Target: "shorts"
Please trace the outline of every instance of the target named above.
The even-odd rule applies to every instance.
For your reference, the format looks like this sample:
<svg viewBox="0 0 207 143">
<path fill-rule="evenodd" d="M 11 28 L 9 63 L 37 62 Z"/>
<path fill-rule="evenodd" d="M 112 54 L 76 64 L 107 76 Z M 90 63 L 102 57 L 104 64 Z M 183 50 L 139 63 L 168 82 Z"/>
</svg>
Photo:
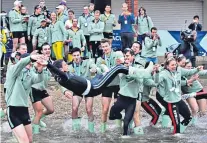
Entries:
<svg viewBox="0 0 207 143">
<path fill-rule="evenodd" d="M 7 115 L 9 124 L 11 128 L 12 129 L 13 129 L 18 126 L 22 124 L 25 126 L 31 124 L 31 122 L 29 114 L 28 107 L 23 107 L 13 106 L 9 106 L 7 109 Z"/>
<path fill-rule="evenodd" d="M 12 37 L 14 38 L 18 38 L 19 39 L 23 37 L 26 37 L 25 32 L 21 31 L 15 31 L 17 32 L 12 32 Z"/>
<path fill-rule="evenodd" d="M 112 98 L 114 92 L 114 99 L 117 99 L 119 90 L 120 90 L 119 86 L 109 86 L 111 87 L 107 87 L 104 91 L 103 90 L 102 97 L 105 97 Z"/>
<path fill-rule="evenodd" d="M 87 95 L 86 96 L 73 94 L 73 96 L 78 96 L 83 98 L 83 97 L 87 98 L 88 97 L 95 97 L 89 94 Z"/>
<path fill-rule="evenodd" d="M 113 39 L 113 33 L 111 33 L 103 32 L 104 38 Z"/>
<path fill-rule="evenodd" d="M 31 101 L 33 103 L 35 103 L 42 100 L 43 99 L 49 96 L 49 95 L 46 90 L 41 90 L 43 91 L 34 88 L 33 87 L 30 95 Z"/>
</svg>

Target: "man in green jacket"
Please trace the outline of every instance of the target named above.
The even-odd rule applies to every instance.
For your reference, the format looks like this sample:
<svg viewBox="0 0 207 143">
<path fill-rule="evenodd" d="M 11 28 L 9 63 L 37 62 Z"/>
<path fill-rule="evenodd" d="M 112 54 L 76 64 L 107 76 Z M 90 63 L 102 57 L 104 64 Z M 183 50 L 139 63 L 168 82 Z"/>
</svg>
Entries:
<svg viewBox="0 0 207 143">
<path fill-rule="evenodd" d="M 27 19 L 23 17 L 22 16 L 20 11 L 21 5 L 21 1 L 18 1 L 18 0 L 14 2 L 14 7 L 9 13 L 9 17 L 10 31 L 12 32 L 13 40 L 13 52 L 15 52 L 17 47 L 18 42 L 20 41 L 20 43 L 25 43 L 25 39 L 24 36 L 25 36 L 23 31 L 23 27 L 22 23 L 27 21 Z"/>
<path fill-rule="evenodd" d="M 30 91 L 31 91 L 31 87 L 33 84 L 41 82 L 43 79 L 43 74 L 42 70 L 44 66 L 42 64 L 43 55 L 31 55 L 30 57 L 28 53 L 21 55 L 21 59 L 18 63 L 11 65 L 8 69 L 6 78 L 7 82 L 7 86 L 5 98 L 7 107 L 7 115 L 9 124 L 12 130 L 18 141 L 19 142 L 23 143 L 23 142 L 27 143 L 32 142 L 32 131 L 31 122 L 28 109 L 29 105 L 28 99 Z M 33 61 L 38 61 L 34 63 L 36 69 L 35 73 L 29 69 L 32 67 L 32 62 L 35 62 Z"/>
<path fill-rule="evenodd" d="M 100 46 L 100 42 L 102 38 L 103 39 L 104 38 L 103 34 L 104 26 L 104 21 L 103 23 L 100 19 L 100 12 L 101 11 L 97 10 L 95 12 L 95 18 L 90 24 L 88 28 L 88 32 L 90 33 L 90 41 L 92 48 L 92 52 L 93 58 L 97 58 L 101 56 L 102 56 L 102 50 Z"/>
<path fill-rule="evenodd" d="M 92 59 L 84 60 L 81 59 L 81 50 L 78 48 L 73 48 L 71 52 L 73 57 L 73 61 L 69 64 L 68 72 L 73 73 L 79 76 L 82 76 L 86 78 L 87 79 L 92 79 L 92 77 L 94 77 L 96 73 L 100 73 L 100 71 Z M 73 95 L 72 102 L 72 117 L 73 121 L 72 126 L 73 130 L 79 130 L 80 128 L 80 119 L 78 116 L 78 109 L 81 102 L 83 98 L 83 95 Z M 93 119 L 94 121 L 93 110 L 93 96 L 87 95 L 85 98 L 86 105 L 86 109 L 88 116 L 88 129 L 90 132 L 94 132 L 94 124 Z M 70 91 L 64 88 L 62 88 L 63 92 L 67 97 L 70 96 Z"/>
<path fill-rule="evenodd" d="M 41 48 L 44 43 L 48 42 L 48 35 L 49 37 L 47 23 L 46 19 L 42 19 L 41 22 L 41 26 L 37 28 L 37 29 L 34 34 L 32 41 L 33 46 L 33 50 L 36 50 L 36 47 L 39 52 L 40 54 L 41 52 Z"/>
</svg>

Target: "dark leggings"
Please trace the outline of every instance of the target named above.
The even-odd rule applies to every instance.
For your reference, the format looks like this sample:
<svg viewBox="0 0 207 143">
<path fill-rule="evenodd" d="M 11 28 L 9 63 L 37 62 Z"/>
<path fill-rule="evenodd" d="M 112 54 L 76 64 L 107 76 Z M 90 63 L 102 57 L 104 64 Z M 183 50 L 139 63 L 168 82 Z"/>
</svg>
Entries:
<svg viewBox="0 0 207 143">
<path fill-rule="evenodd" d="M 92 41 L 90 42 L 92 47 L 92 51 L 93 53 L 92 54 L 93 58 L 98 59 L 96 58 L 101 57 L 103 53 L 103 51 L 99 48 L 100 44 L 100 41 Z M 97 57 L 96 56 L 97 54 Z"/>
<path fill-rule="evenodd" d="M 136 98 L 132 98 L 120 95 L 119 96 L 117 100 L 111 108 L 109 118 L 110 120 L 121 119 L 122 119 L 121 111 L 124 110 L 125 110 L 124 124 L 123 128 L 124 130 L 123 135 L 127 135 L 128 129 L 129 124 L 133 117 L 135 111 L 136 105 Z"/>
<path fill-rule="evenodd" d="M 83 95 L 83 94 L 88 88 L 90 84 L 91 86 L 92 87 L 88 89 L 90 90 L 88 91 L 86 96 L 88 95 L 92 96 L 96 96 L 102 93 L 104 89 L 108 86 L 119 73 L 128 74 L 128 68 L 122 65 L 118 65 L 112 68 L 111 69 L 111 70 L 104 75 L 98 76 L 97 76 L 90 81 L 83 77 L 75 75 L 76 74 L 66 73 L 61 71 L 57 68 L 51 64 L 49 63 L 47 66 L 50 71 L 55 75 L 55 80 L 62 86 L 73 92 L 77 95 Z"/>
<path fill-rule="evenodd" d="M 157 92 L 156 96 L 158 101 L 166 108 L 166 112 L 165 114 L 170 116 L 172 123 L 174 127 L 174 132 L 173 130 L 174 135 L 176 133 L 180 133 L 180 117 L 179 114 L 183 116 L 184 120 L 181 123 L 182 124 L 186 126 L 188 125 L 192 118 L 191 115 L 190 111 L 186 103 L 182 100 L 178 101 L 180 102 L 173 103 L 169 103 L 163 100 L 163 96 L 162 98 L 158 92 Z"/>
<path fill-rule="evenodd" d="M 159 118 L 159 114 L 160 115 L 162 110 L 160 106 L 152 99 L 148 100 L 150 101 L 142 102 L 141 105 L 146 112 L 152 117 L 151 123 L 154 125 L 156 124 Z"/>
</svg>

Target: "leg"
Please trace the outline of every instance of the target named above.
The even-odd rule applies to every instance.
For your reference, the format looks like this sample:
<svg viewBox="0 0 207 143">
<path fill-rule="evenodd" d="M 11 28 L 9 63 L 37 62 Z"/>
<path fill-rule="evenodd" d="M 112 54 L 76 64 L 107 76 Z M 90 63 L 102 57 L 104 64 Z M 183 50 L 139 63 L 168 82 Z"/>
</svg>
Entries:
<svg viewBox="0 0 207 143">
<path fill-rule="evenodd" d="M 112 106 L 110 111 L 109 120 L 123 119 L 122 118 L 122 116 L 120 112 L 124 109 L 124 106 L 125 104 L 123 96 L 119 96 L 117 100 L 113 106 Z"/>
<path fill-rule="evenodd" d="M 190 107 L 192 112 L 192 116 L 195 117 L 196 116 L 199 109 L 198 110 L 198 105 L 196 99 L 193 97 L 191 97 L 186 100 L 188 103 Z"/>
<path fill-rule="evenodd" d="M 141 123 L 140 116 L 141 118 L 140 113 L 141 105 L 141 101 L 137 100 L 136 103 L 136 107 L 133 118 L 135 125 L 135 127 L 141 126 Z"/>
<path fill-rule="evenodd" d="M 18 44 L 18 38 L 13 38 L 13 50 L 11 51 L 15 52 L 17 48 Z"/>
<path fill-rule="evenodd" d="M 126 47 L 127 49 L 126 45 L 127 47 L 127 43 L 126 34 L 125 33 L 121 33 L 121 38 L 122 46 L 122 50 L 123 52 Z"/>
<path fill-rule="evenodd" d="M 54 107 L 53 102 L 51 96 L 49 96 L 47 97 L 43 99 L 42 98 L 42 103 L 45 107 L 46 108 L 43 112 L 44 115 L 49 115 L 53 113 L 54 113 Z"/>
<path fill-rule="evenodd" d="M 202 116 L 206 114 L 207 108 L 207 100 L 205 99 L 199 99 L 201 100 L 197 100 L 198 105 L 199 107 L 199 111 L 201 115 Z"/>
<path fill-rule="evenodd" d="M 23 37 L 19 39 L 20 43 L 25 43 L 25 37 Z"/>
<path fill-rule="evenodd" d="M 35 116 L 33 122 L 34 124 L 39 125 L 39 120 L 40 122 L 41 117 L 43 114 L 43 107 L 41 101 L 40 101 L 33 103 L 33 108 L 35 112 Z"/>
<path fill-rule="evenodd" d="M 100 49 L 100 41 L 97 41 L 96 45 L 97 49 L 98 57 L 101 57 L 103 55 L 103 51 L 104 50 Z"/>
<path fill-rule="evenodd" d="M 29 143 L 32 143 L 33 141 L 32 132 L 32 128 L 31 124 L 24 126 L 25 129 L 29 140 Z"/>
<path fill-rule="evenodd" d="M 80 104 L 82 100 L 82 97 L 75 95 L 74 95 L 72 99 L 72 119 L 77 119 L 78 117 L 78 109 Z"/>
<path fill-rule="evenodd" d="M 127 33 L 127 47 L 130 48 L 131 48 L 132 45 L 134 41 L 134 34 L 132 33 Z"/>
<path fill-rule="evenodd" d="M 176 104 L 172 103 L 168 103 L 166 108 L 168 113 L 169 113 L 169 115 L 171 119 L 173 126 L 174 127 L 173 134 L 180 133 L 180 121 L 179 110 Z"/>
<path fill-rule="evenodd" d="M 190 111 L 186 103 L 182 100 L 181 100 L 177 103 L 177 107 L 179 108 L 179 113 L 183 116 L 184 120 L 182 122 L 183 125 L 186 126 L 190 123 L 191 119 L 192 119 Z"/>
<path fill-rule="evenodd" d="M 124 130 L 123 135 L 127 135 L 129 124 L 133 117 L 136 106 L 136 99 L 131 98 L 128 103 L 127 106 L 129 106 L 125 108 L 125 112 L 124 123 L 123 128 Z"/>
<path fill-rule="evenodd" d="M 57 43 L 56 52 L 56 58 L 57 60 L 62 59 L 63 59 L 63 42 L 55 42 Z"/>
<path fill-rule="evenodd" d="M 12 131 L 17 139 L 19 143 L 29 143 L 30 141 L 27 134 L 25 127 L 24 128 L 23 124 L 22 124 L 18 126 L 13 129 L 12 130 Z"/>
<path fill-rule="evenodd" d="M 88 117 L 88 128 L 89 132 L 94 133 L 94 124 L 93 120 L 94 122 L 93 109 L 93 97 L 87 97 L 86 99 L 85 97 L 86 105 L 86 110 Z"/>
</svg>

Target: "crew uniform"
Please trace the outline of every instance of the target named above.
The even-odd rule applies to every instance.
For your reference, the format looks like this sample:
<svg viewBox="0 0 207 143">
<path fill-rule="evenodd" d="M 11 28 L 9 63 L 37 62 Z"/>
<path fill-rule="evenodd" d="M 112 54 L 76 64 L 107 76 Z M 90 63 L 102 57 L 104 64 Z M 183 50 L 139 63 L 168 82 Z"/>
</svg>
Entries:
<svg viewBox="0 0 207 143">
<path fill-rule="evenodd" d="M 49 95 L 46 89 L 48 86 L 48 84 L 51 78 L 51 74 L 49 70 L 46 68 L 44 68 L 42 72 L 43 72 L 43 81 L 39 83 L 32 85 L 32 90 L 30 96 L 32 103 L 36 103 L 36 102 L 40 101 L 49 96 Z M 35 68 L 32 69 L 35 71 Z"/>
<path fill-rule="evenodd" d="M 115 52 L 112 50 L 110 54 L 108 55 L 110 56 L 104 55 L 103 56 L 98 58 L 97 61 L 96 65 L 100 68 L 102 73 L 106 72 L 109 69 L 115 66 L 116 66 L 116 60 L 124 57 L 122 52 L 119 51 Z M 120 79 L 119 80 L 119 76 L 117 76 L 112 82 L 110 85 L 112 86 L 107 87 L 106 90 L 103 91 L 102 96 L 103 97 L 107 97 L 112 98 L 114 92 L 114 98 L 116 99 L 118 95 Z"/>
<path fill-rule="evenodd" d="M 25 68 L 31 61 L 30 55 L 29 57 L 23 58 L 16 64 L 10 66 L 7 72 L 7 88 L 5 98 L 7 106 L 7 111 L 8 121 L 11 128 L 12 129 L 22 124 L 25 126 L 26 125 L 31 124 L 31 122 L 28 109 L 29 105 L 28 100 L 29 94 L 31 90 L 31 87 L 33 84 L 41 82 L 43 79 L 43 73 L 36 73 Z"/>
<path fill-rule="evenodd" d="M 175 72 L 171 72 L 166 69 L 165 69 L 159 73 L 158 88 L 157 96 L 157 100 L 166 108 L 167 113 L 170 117 L 172 122 L 172 124 L 174 127 L 173 134 L 177 133 L 181 133 L 185 130 L 185 126 L 186 126 L 190 123 L 192 118 L 190 113 L 189 109 L 186 104 L 181 98 L 181 76 L 189 76 L 197 73 L 198 71 L 198 69 L 187 70 L 180 67 L 179 66 Z M 179 114 L 181 114 L 182 115 L 184 119 L 181 123 L 181 126 L 180 123 L 180 118 Z"/>
<path fill-rule="evenodd" d="M 23 21 L 23 17 L 20 12 L 21 11 L 18 11 L 14 9 L 12 9 L 9 13 L 9 18 L 10 30 L 12 33 L 13 38 L 17 38 L 19 39 L 26 36 L 23 30 L 23 23 L 22 25 Z"/>
<path fill-rule="evenodd" d="M 111 13 L 108 15 L 106 15 L 106 13 L 100 15 L 100 20 L 104 22 L 105 26 L 104 27 L 103 35 L 104 33 L 104 38 L 113 39 L 113 27 L 117 26 L 116 25 L 115 15 Z"/>
</svg>

